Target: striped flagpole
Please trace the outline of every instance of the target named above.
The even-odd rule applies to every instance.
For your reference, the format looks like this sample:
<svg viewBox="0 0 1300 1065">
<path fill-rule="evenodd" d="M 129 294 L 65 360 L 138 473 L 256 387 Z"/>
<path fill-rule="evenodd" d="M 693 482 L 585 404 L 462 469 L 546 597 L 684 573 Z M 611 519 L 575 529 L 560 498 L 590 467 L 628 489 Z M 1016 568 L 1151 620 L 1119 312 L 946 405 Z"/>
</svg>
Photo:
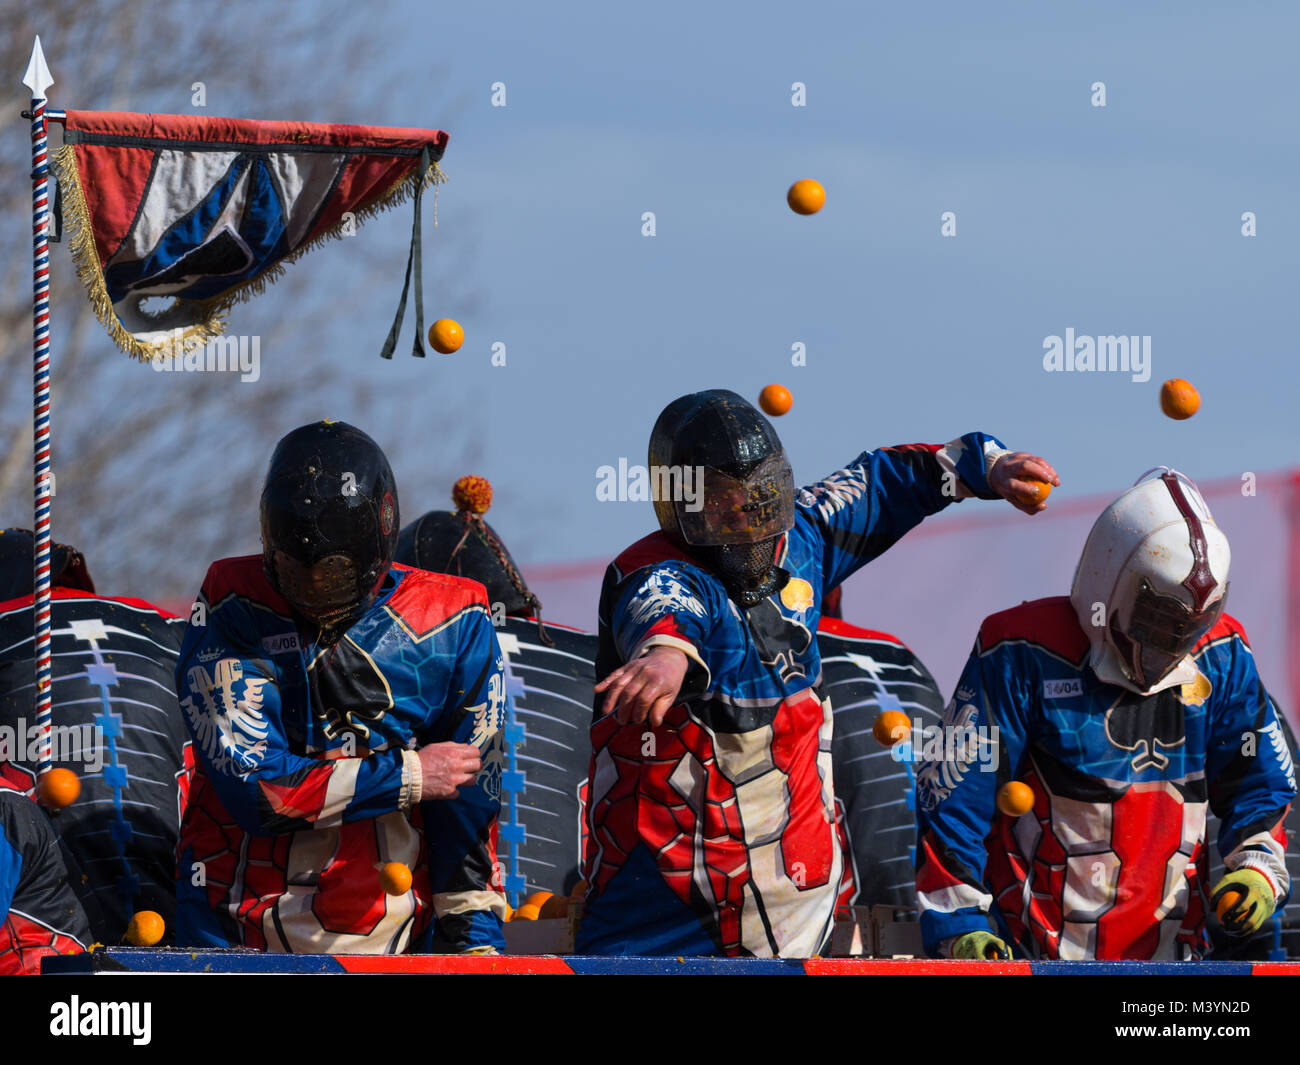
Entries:
<svg viewBox="0 0 1300 1065">
<path fill-rule="evenodd" d="M 50 213 L 48 182 L 46 114 L 46 89 L 53 83 L 37 35 L 24 82 L 31 91 L 32 141 L 34 332 L 34 536 L 34 630 L 37 727 L 39 732 L 38 774 L 44 775 L 50 768 L 52 720 L 50 568 L 51 468 L 50 432 L 49 270 L 48 240 Z"/>
</svg>

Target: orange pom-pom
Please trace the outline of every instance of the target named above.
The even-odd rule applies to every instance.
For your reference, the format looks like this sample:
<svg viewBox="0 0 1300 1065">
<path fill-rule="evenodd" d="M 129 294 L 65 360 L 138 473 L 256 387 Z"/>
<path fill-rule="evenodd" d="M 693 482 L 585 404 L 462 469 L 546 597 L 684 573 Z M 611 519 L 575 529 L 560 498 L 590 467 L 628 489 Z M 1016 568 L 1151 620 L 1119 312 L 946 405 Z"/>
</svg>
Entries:
<svg viewBox="0 0 1300 1065">
<path fill-rule="evenodd" d="M 488 512 L 492 501 L 492 488 L 490 482 L 481 476 L 467 475 L 459 479 L 452 488 L 452 499 L 458 511 L 464 511 L 480 515 Z"/>
</svg>

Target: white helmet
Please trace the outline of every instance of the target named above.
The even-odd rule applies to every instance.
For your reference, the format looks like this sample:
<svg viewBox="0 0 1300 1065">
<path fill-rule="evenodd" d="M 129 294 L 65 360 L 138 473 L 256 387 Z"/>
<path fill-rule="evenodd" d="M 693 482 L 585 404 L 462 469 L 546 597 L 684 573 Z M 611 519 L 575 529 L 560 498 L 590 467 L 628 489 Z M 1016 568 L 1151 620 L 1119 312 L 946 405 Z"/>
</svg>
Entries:
<svg viewBox="0 0 1300 1065">
<path fill-rule="evenodd" d="M 1070 597 L 1078 618 L 1091 643 L 1090 664 L 1100 680 L 1147 694 L 1194 680 L 1197 673 L 1188 653 L 1220 617 L 1228 589 L 1229 545 L 1194 482 L 1166 466 L 1149 471 L 1103 511 L 1090 532 L 1077 568 Z"/>
</svg>

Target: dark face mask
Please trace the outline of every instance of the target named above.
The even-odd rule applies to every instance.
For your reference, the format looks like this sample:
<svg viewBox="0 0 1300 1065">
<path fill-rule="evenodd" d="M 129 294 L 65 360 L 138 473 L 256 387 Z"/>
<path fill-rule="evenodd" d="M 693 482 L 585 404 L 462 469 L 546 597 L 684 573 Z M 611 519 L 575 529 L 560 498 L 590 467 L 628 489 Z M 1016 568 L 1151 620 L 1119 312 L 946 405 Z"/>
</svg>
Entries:
<svg viewBox="0 0 1300 1065">
<path fill-rule="evenodd" d="M 1111 638 L 1124 660 L 1131 677 L 1144 691 L 1160 682 L 1191 652 L 1204 634 L 1217 623 L 1224 607 L 1227 593 L 1196 614 L 1179 599 L 1158 594 L 1145 578 L 1139 587 L 1127 632 L 1121 630 L 1115 617 L 1110 620 Z"/>
<path fill-rule="evenodd" d="M 364 604 L 364 597 L 358 585 L 356 570 L 350 559 L 342 555 L 331 555 L 310 567 L 305 566 L 282 552 L 276 550 L 272 555 L 275 584 L 295 611 L 317 634 L 322 643 L 331 643 L 357 620 Z"/>
<path fill-rule="evenodd" d="M 745 610 L 770 596 L 782 585 L 785 574 L 774 565 L 779 536 L 755 543 L 725 545 L 694 549 L 695 553 L 720 578 L 730 597 Z"/>
</svg>

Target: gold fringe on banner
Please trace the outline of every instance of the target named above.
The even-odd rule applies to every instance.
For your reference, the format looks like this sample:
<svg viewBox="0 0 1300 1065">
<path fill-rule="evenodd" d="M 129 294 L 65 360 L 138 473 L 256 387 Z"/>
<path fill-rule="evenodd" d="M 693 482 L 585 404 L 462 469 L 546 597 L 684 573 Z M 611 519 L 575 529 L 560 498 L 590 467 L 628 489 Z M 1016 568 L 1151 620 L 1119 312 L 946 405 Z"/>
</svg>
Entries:
<svg viewBox="0 0 1300 1065">
<path fill-rule="evenodd" d="M 93 235 L 93 226 L 84 196 L 73 144 L 65 144 L 55 152 L 52 164 L 61 192 L 65 233 L 80 281 L 85 285 L 94 312 L 120 350 L 146 363 L 159 356 L 180 355 L 225 334 L 227 311 L 236 304 L 253 299 L 282 276 L 286 267 L 327 241 L 342 239 L 345 230 L 414 198 L 418 173 L 415 169 L 369 203 L 352 211 L 350 223 L 341 220 L 243 283 L 217 297 L 199 302 L 178 300 L 181 307 L 192 313 L 195 324 L 179 329 L 168 329 L 168 339 L 151 343 L 141 341 L 123 325 L 112 304 L 106 288 Z M 434 186 L 434 225 L 437 225 L 437 186 L 448 179 L 435 161 L 425 177 L 424 188 Z"/>
</svg>

